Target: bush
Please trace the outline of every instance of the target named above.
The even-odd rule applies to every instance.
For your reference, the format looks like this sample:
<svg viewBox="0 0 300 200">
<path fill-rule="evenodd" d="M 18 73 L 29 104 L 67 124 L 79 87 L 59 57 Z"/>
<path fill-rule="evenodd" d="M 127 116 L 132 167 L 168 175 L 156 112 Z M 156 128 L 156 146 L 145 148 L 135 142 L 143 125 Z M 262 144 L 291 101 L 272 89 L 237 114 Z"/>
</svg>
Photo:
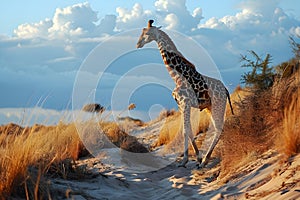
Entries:
<svg viewBox="0 0 300 200">
<path fill-rule="evenodd" d="M 246 84 L 246 86 L 250 86 L 255 88 L 256 89 L 264 90 L 272 86 L 274 81 L 275 71 L 274 73 L 274 68 L 269 66 L 271 62 L 271 55 L 269 54 L 268 53 L 264 59 L 257 55 L 257 53 L 252 50 L 249 52 L 252 57 L 252 59 L 248 59 L 247 55 L 243 56 L 242 54 L 241 57 L 242 67 L 245 67 L 252 68 L 252 71 L 244 73 L 241 78 L 242 82 Z"/>
</svg>

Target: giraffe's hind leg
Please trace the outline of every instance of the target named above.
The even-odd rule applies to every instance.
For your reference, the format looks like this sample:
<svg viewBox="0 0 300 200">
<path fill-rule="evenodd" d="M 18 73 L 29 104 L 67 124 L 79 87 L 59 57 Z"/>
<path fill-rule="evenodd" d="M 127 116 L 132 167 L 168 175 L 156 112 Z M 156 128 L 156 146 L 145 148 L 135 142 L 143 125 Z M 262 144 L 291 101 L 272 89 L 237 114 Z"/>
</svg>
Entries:
<svg viewBox="0 0 300 200">
<path fill-rule="evenodd" d="M 226 105 L 226 101 L 219 101 L 212 107 L 211 114 L 211 122 L 214 128 L 214 134 L 213 139 L 208 149 L 206 154 L 204 156 L 200 165 L 199 164 L 199 168 L 202 168 L 207 164 L 210 157 L 214 149 L 220 138 L 223 128 L 224 121 L 224 117 Z"/>
<path fill-rule="evenodd" d="M 212 142 L 207 152 L 201 161 L 198 167 L 201 168 L 203 168 L 208 162 L 213 150 L 218 142 L 222 131 L 218 130 L 215 130 L 215 134 Z"/>
<path fill-rule="evenodd" d="M 191 142 L 196 156 L 196 158 L 199 164 L 203 163 L 202 162 L 202 154 L 200 154 L 200 151 L 199 151 L 195 141 L 194 139 L 190 137 Z"/>
</svg>

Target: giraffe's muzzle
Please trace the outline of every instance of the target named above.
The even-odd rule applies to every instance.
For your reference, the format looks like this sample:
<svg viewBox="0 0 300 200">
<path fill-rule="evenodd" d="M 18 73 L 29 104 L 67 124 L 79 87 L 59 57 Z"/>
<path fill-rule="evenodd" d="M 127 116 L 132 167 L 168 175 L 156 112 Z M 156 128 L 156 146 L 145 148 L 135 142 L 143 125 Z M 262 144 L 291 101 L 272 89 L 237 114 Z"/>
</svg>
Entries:
<svg viewBox="0 0 300 200">
<path fill-rule="evenodd" d="M 136 48 L 142 48 L 144 46 L 145 42 L 145 41 L 144 37 L 140 37 L 140 38 L 137 43 L 136 46 Z"/>
<path fill-rule="evenodd" d="M 142 48 L 144 45 L 144 43 L 139 41 L 136 46 L 136 48 Z"/>
</svg>

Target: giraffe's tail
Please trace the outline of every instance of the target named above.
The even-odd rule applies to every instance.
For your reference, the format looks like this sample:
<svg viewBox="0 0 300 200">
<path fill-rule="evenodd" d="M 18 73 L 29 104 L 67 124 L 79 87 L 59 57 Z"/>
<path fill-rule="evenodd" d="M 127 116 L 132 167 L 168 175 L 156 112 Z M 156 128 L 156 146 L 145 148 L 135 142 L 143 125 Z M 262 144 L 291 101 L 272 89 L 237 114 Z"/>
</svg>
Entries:
<svg viewBox="0 0 300 200">
<path fill-rule="evenodd" d="M 231 110 L 232 115 L 234 115 L 233 108 L 231 102 L 229 91 L 228 92 L 227 88 L 225 88 L 227 97 L 228 99 Z"/>
</svg>

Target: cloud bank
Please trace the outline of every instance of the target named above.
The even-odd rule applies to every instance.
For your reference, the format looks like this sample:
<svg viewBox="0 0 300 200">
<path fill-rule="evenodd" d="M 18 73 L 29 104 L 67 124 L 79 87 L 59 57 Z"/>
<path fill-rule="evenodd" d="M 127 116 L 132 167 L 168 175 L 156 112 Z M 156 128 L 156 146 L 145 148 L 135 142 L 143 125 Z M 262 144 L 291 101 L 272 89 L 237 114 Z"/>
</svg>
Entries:
<svg viewBox="0 0 300 200">
<path fill-rule="evenodd" d="M 36 22 L 29 22 L 25 24 L 20 24 L 14 31 L 12 36 L 0 35 L 0 88 L 5 97 L 0 100 L 1 107 L 18 107 L 31 106 L 42 96 L 51 96 L 45 105 L 50 108 L 58 109 L 65 108 L 70 100 L 70 96 L 77 71 L 83 61 L 93 48 L 110 36 L 132 29 L 145 27 L 147 22 L 150 18 L 155 19 L 155 24 L 165 29 L 178 31 L 194 39 L 206 49 L 218 66 L 226 84 L 232 83 L 236 86 L 239 82 L 241 72 L 239 66 L 239 55 L 244 53 L 248 50 L 253 50 L 261 54 L 271 53 L 274 64 L 287 60 L 293 56 L 288 41 L 288 36 L 300 35 L 300 21 L 286 13 L 279 5 L 280 0 L 268 0 L 264 1 L 254 0 L 247 0 L 240 3 L 235 14 L 216 18 L 204 19 L 200 1 L 199 7 L 188 11 L 185 0 L 157 0 L 154 4 L 154 10 L 147 10 L 139 3 L 134 4 L 132 8 L 117 7 L 116 14 L 106 15 L 100 19 L 89 3 L 82 3 L 62 8 L 57 8 L 52 17 Z M 114 54 L 114 49 L 108 49 L 106 54 Z M 121 46 L 126 41 L 119 41 Z M 138 36 L 132 36 L 135 41 Z"/>
</svg>

